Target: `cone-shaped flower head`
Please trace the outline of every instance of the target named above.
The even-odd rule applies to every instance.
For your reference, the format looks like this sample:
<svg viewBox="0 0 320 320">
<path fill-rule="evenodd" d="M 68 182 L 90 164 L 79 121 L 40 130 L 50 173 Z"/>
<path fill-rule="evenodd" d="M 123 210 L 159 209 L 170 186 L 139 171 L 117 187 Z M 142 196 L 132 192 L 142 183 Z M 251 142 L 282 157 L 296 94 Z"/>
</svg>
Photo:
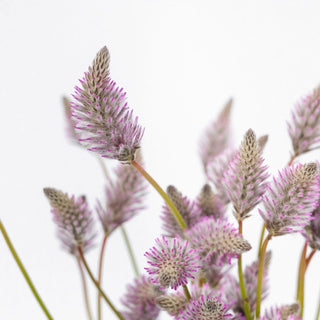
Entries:
<svg viewBox="0 0 320 320">
<path fill-rule="evenodd" d="M 191 248 L 188 241 L 180 240 L 179 237 L 167 240 L 163 235 L 162 239 L 157 238 L 156 241 L 157 246 L 150 249 L 151 251 L 144 253 L 148 260 L 149 268 L 145 268 L 150 275 L 152 275 L 152 282 L 161 284 L 161 287 L 169 287 L 173 289 L 177 289 L 177 287 L 188 283 L 188 279 L 194 279 L 200 267 L 199 262 L 200 262 L 196 250 Z"/>
<path fill-rule="evenodd" d="M 194 224 L 198 219 L 200 215 L 200 211 L 198 207 L 191 201 L 173 186 L 169 186 L 167 189 L 167 193 L 170 198 L 175 205 L 181 215 L 186 223 L 188 227 Z M 170 210 L 166 204 L 163 207 L 161 218 L 163 222 L 163 226 L 162 226 L 166 233 L 166 236 L 174 238 L 178 235 L 182 238 L 184 237 L 183 231 L 172 214 Z"/>
<path fill-rule="evenodd" d="M 73 196 L 69 197 L 67 194 L 53 188 L 44 188 L 44 192 L 48 199 L 52 208 L 51 212 L 53 213 L 54 221 L 58 227 L 58 235 L 64 246 L 70 253 L 75 254 L 77 253 L 77 247 L 80 246 L 84 250 L 88 249 L 92 244 L 92 239 L 94 238 L 93 227 L 93 220 L 91 212 L 88 208 L 88 205 L 84 196 L 77 197 Z"/>
<path fill-rule="evenodd" d="M 320 208 L 319 206 L 313 211 L 312 215 L 312 219 L 313 218 L 308 225 L 304 228 L 303 233 L 304 237 L 307 239 L 309 246 L 313 249 L 320 250 Z"/>
<path fill-rule="evenodd" d="M 226 210 L 224 203 L 221 201 L 218 195 L 214 194 L 212 189 L 210 185 L 209 184 L 205 184 L 201 190 L 200 195 L 199 195 L 197 200 L 197 204 L 201 211 L 201 215 L 202 217 L 206 216 L 211 217 L 209 216 L 213 216 L 216 220 L 224 217 Z"/>
<path fill-rule="evenodd" d="M 302 320 L 299 316 L 300 307 L 298 303 L 293 303 L 295 304 L 288 305 L 284 305 L 280 307 L 273 307 L 266 311 L 264 315 L 259 319 L 264 320 Z"/>
<path fill-rule="evenodd" d="M 157 319 L 160 309 L 155 302 L 157 298 L 164 294 L 164 291 L 158 286 L 152 283 L 147 277 L 143 275 L 138 279 L 134 279 L 134 284 L 127 285 L 127 291 L 125 295 L 121 300 L 122 304 L 126 307 L 126 310 L 122 312 L 122 314 L 126 320 L 153 320 Z"/>
<path fill-rule="evenodd" d="M 268 177 L 267 171 L 267 166 L 263 165 L 263 159 L 261 155 L 261 149 L 258 144 L 255 133 L 250 128 L 245 135 L 240 148 L 227 170 L 222 181 L 230 200 L 233 204 L 234 209 L 233 212 L 237 220 L 241 220 L 247 217 L 249 212 L 257 205 L 261 198 L 261 197 L 265 190 L 265 181 Z"/>
<path fill-rule="evenodd" d="M 207 128 L 205 133 L 200 142 L 200 154 L 204 169 L 206 172 L 208 163 L 211 161 L 228 147 L 230 143 L 231 130 L 230 125 L 230 113 L 232 105 L 232 99 L 230 99 L 225 105 L 215 121 Z"/>
<path fill-rule="evenodd" d="M 288 123 L 288 130 L 291 140 L 295 157 L 311 150 L 316 149 L 320 147 L 320 86 L 315 88 L 312 93 L 301 99 L 301 100 L 295 107 L 294 111 L 292 111 L 292 119 L 291 123 Z"/>
<path fill-rule="evenodd" d="M 106 203 L 104 207 L 100 201 L 97 201 L 96 210 L 105 233 L 109 235 L 113 231 L 119 226 L 133 217 L 144 208 L 143 201 L 145 197 L 147 186 L 143 177 L 136 169 L 131 166 L 120 164 L 115 170 L 116 180 L 109 177 L 107 179 L 107 183 L 105 187 Z"/>
<path fill-rule="evenodd" d="M 126 93 L 116 85 L 116 83 L 109 78 L 109 53 L 107 48 L 103 47 L 97 54 L 92 65 L 81 81 L 82 88 L 76 87 L 74 96 L 75 102 L 71 102 L 72 112 L 73 116 L 76 122 L 75 128 L 79 130 L 80 137 L 79 141 L 91 151 L 93 151 L 107 158 L 117 159 L 123 162 L 130 162 L 134 159 L 135 151 L 139 148 L 141 139 L 143 134 L 143 130 L 138 124 L 137 118 L 133 119 L 133 115 L 126 103 Z"/>
<path fill-rule="evenodd" d="M 226 220 L 220 219 L 215 221 L 213 217 L 206 217 L 203 218 L 189 230 L 187 230 L 187 235 L 193 247 L 197 249 L 201 258 L 206 260 L 209 262 L 219 256 L 220 258 L 220 262 L 227 261 L 230 263 L 231 258 L 243 253 L 251 249 L 251 245 L 245 240 L 235 227 Z"/>
<path fill-rule="evenodd" d="M 181 310 L 183 310 L 188 302 L 183 292 L 181 292 L 177 291 L 177 292 L 167 295 L 163 295 L 159 297 L 156 301 L 159 306 L 168 313 L 172 316 L 177 316 Z"/>
<path fill-rule="evenodd" d="M 226 304 L 222 302 L 220 297 L 213 297 L 210 295 L 204 295 L 204 294 L 196 299 L 192 299 L 186 307 L 185 310 L 180 313 L 176 318 L 178 320 L 216 320 L 231 319 L 232 315 L 229 313 L 227 313 L 228 308 Z"/>
<path fill-rule="evenodd" d="M 292 232 L 302 231 L 305 225 L 310 221 L 313 210 L 317 207 L 320 193 L 319 178 L 319 171 L 317 163 L 309 163 L 303 165 L 299 164 L 295 166 L 287 167 L 280 172 L 278 178 L 273 178 L 273 184 L 268 184 L 266 193 L 263 197 L 264 211 L 259 209 L 260 214 L 264 220 L 266 227 L 271 235 L 277 236 Z"/>
<path fill-rule="evenodd" d="M 258 145 L 262 151 L 263 151 L 268 141 L 268 135 L 264 135 L 260 137 L 259 137 L 257 141 Z"/>
</svg>

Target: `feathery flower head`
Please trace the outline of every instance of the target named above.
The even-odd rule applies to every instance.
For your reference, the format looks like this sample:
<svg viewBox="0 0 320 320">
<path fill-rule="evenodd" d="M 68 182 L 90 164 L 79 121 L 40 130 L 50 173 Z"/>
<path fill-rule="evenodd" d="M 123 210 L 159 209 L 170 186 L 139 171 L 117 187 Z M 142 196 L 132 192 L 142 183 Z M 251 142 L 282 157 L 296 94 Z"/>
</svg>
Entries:
<svg viewBox="0 0 320 320">
<path fill-rule="evenodd" d="M 188 227 L 194 224 L 199 219 L 200 211 L 198 207 L 179 191 L 174 186 L 170 185 L 167 189 L 167 193 L 170 198 L 176 207 L 186 223 Z M 167 205 L 164 205 L 163 208 L 161 218 L 163 222 L 163 226 L 162 226 L 166 233 L 166 236 L 174 238 L 178 235 L 182 238 L 184 238 L 184 234 L 183 231 L 173 215 Z"/>
<path fill-rule="evenodd" d="M 266 311 L 264 315 L 261 319 L 262 320 L 302 320 L 299 316 L 300 307 L 298 303 L 294 303 L 290 305 L 284 305 L 280 307 L 273 307 Z"/>
<path fill-rule="evenodd" d="M 49 201 L 52 208 L 51 212 L 53 213 L 54 221 L 58 227 L 58 236 L 61 240 L 65 248 L 72 254 L 76 254 L 78 245 L 84 250 L 89 249 L 92 245 L 92 241 L 94 237 L 93 228 L 93 220 L 91 212 L 88 208 L 88 205 L 84 196 L 77 197 L 73 196 L 69 197 L 68 194 L 53 188 L 43 188 L 44 192 Z"/>
<path fill-rule="evenodd" d="M 220 219 L 215 221 L 213 217 L 204 217 L 195 225 L 191 229 L 186 231 L 188 237 L 193 247 L 197 249 L 201 258 L 209 262 L 215 259 L 219 256 L 219 264 L 226 261 L 230 263 L 231 259 L 251 249 L 251 245 L 245 240 L 235 227 L 226 220 Z"/>
<path fill-rule="evenodd" d="M 122 304 L 127 308 L 122 313 L 126 320 L 154 320 L 158 317 L 160 310 L 156 303 L 157 298 L 163 295 L 164 291 L 160 287 L 153 284 L 146 276 L 143 275 L 139 278 L 134 280 L 134 284 L 127 285 L 127 292 L 121 300 Z"/>
<path fill-rule="evenodd" d="M 188 279 L 194 279 L 200 267 L 199 262 L 199 258 L 196 250 L 191 248 L 188 241 L 180 240 L 179 237 L 167 240 L 163 235 L 162 239 L 157 238 L 156 241 L 157 246 L 150 249 L 151 251 L 144 253 L 148 260 L 149 268 L 145 268 L 148 273 L 153 276 L 152 281 L 161 285 L 161 287 L 170 287 L 176 290 L 178 286 L 183 285 L 188 283 Z"/>
<path fill-rule="evenodd" d="M 179 314 L 180 310 L 183 310 L 188 302 L 183 292 L 177 291 L 177 292 L 167 295 L 163 295 L 157 298 L 156 302 L 160 307 L 162 309 L 172 316 L 176 316 Z"/>
<path fill-rule="evenodd" d="M 228 306 L 223 303 L 220 296 L 214 297 L 210 295 L 206 295 L 202 294 L 201 296 L 195 299 L 190 300 L 189 304 L 186 306 L 185 310 L 181 311 L 179 315 L 175 318 L 178 320 L 216 320 L 231 319 L 232 315 L 228 313 L 227 314 Z"/>
<path fill-rule="evenodd" d="M 109 234 L 125 222 L 133 217 L 144 208 L 143 202 L 147 186 L 143 177 L 136 169 L 130 166 L 119 164 L 114 171 L 116 179 L 107 178 L 107 183 L 105 187 L 106 203 L 105 208 L 100 201 L 97 201 L 96 209 L 100 221 L 104 230 L 105 234 Z"/>
<path fill-rule="evenodd" d="M 258 145 L 262 151 L 264 150 L 265 146 L 268 141 L 268 135 L 264 135 L 260 137 L 259 137 L 257 141 Z"/>
<path fill-rule="evenodd" d="M 304 229 L 302 234 L 306 239 L 308 241 L 309 245 L 312 249 L 320 250 L 320 208 L 319 206 L 313 211 L 312 216 L 313 219 L 310 222 Z"/>
<path fill-rule="evenodd" d="M 301 232 L 303 228 L 312 218 L 312 212 L 318 205 L 318 200 L 320 195 L 319 174 L 319 169 L 317 163 L 309 163 L 303 165 L 299 164 L 295 166 L 287 167 L 280 172 L 278 178 L 273 177 L 273 184 L 267 184 L 267 191 L 263 198 L 263 204 L 266 211 L 258 210 L 265 223 L 266 227 L 271 235 L 276 236 L 283 235 L 292 232 Z"/>
<path fill-rule="evenodd" d="M 250 128 L 245 135 L 240 148 L 224 175 L 222 183 L 230 200 L 233 204 L 234 209 L 233 212 L 237 220 L 245 219 L 250 211 L 258 204 L 265 190 L 265 185 L 264 181 L 268 178 L 267 166 L 263 165 L 263 159 L 261 155 L 261 149 L 257 142 L 256 135 Z"/>
<path fill-rule="evenodd" d="M 226 210 L 224 203 L 219 199 L 218 195 L 214 194 L 212 189 L 210 185 L 209 184 L 205 184 L 201 190 L 200 195 L 199 195 L 197 200 L 197 204 L 201 211 L 201 216 L 213 216 L 216 220 L 224 217 Z"/>
<path fill-rule="evenodd" d="M 103 47 L 97 54 L 93 62 L 92 66 L 80 81 L 82 88 L 76 86 L 74 97 L 75 101 L 71 103 L 72 114 L 76 122 L 75 128 L 79 131 L 80 138 L 79 141 L 91 151 L 95 152 L 106 158 L 117 159 L 122 162 L 129 163 L 134 159 L 135 153 L 139 147 L 143 132 L 142 128 L 138 124 L 138 118 L 133 119 L 133 115 L 126 103 L 126 93 L 116 85 L 116 83 L 109 78 L 109 53 L 107 48 Z"/>
<path fill-rule="evenodd" d="M 230 99 L 225 105 L 215 121 L 207 128 L 205 133 L 200 143 L 200 154 L 203 165 L 205 172 L 207 171 L 207 167 L 208 163 L 212 161 L 215 157 L 225 150 L 230 144 L 230 130 L 230 115 L 232 104 L 232 99 Z"/>
<path fill-rule="evenodd" d="M 312 93 L 301 99 L 301 100 L 295 107 L 294 111 L 292 111 L 292 122 L 288 124 L 288 130 L 291 140 L 293 148 L 294 155 L 297 156 L 320 147 L 320 86 L 316 87 Z"/>
</svg>

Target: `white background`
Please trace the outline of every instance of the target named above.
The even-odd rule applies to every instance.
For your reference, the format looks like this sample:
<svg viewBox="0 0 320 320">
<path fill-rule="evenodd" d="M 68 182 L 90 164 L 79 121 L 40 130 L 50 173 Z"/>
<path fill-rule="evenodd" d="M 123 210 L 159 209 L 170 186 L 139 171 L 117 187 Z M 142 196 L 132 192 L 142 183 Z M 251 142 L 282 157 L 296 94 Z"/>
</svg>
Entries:
<svg viewBox="0 0 320 320">
<path fill-rule="evenodd" d="M 233 122 L 235 144 L 239 144 L 245 131 L 250 127 L 259 135 L 268 133 L 270 138 L 265 151 L 265 157 L 271 173 L 276 173 L 289 159 L 291 148 L 285 122 L 290 119 L 290 111 L 301 96 L 310 92 L 320 81 L 320 5 L 318 1 L 189 1 L 185 0 L 87 1 L 39 1 L 0 0 L 0 99 L 1 117 L 0 216 L 7 229 L 16 248 L 43 298 L 55 319 L 86 319 L 78 271 L 74 259 L 59 248 L 48 203 L 41 189 L 48 186 L 78 195 L 86 193 L 93 207 L 96 198 L 102 196 L 104 179 L 97 161 L 90 153 L 73 146 L 67 141 L 61 101 L 61 94 L 69 95 L 101 47 L 107 45 L 111 53 L 111 76 L 127 91 L 129 103 L 146 129 L 143 141 L 143 150 L 147 169 L 163 187 L 173 184 L 190 197 L 196 196 L 205 180 L 198 154 L 198 143 L 204 128 L 217 114 L 229 97 L 234 97 Z M 0 235 L 0 320 L 29 319 L 45 319 Z M 270 244 L 273 254 L 270 273 L 271 285 L 270 296 L 264 306 L 294 302 L 298 258 L 304 241 L 300 235 L 275 238 Z M 133 273 L 121 235 L 115 232 L 107 245 L 103 286 L 116 305 L 120 307 L 119 297 L 125 292 L 125 284 L 132 280 Z M 160 232 L 159 214 L 163 202 L 150 187 L 146 210 L 127 225 L 141 269 L 147 265 L 143 256 Z M 307 273 L 305 319 L 313 319 L 320 292 L 320 254 L 316 254 Z M 262 221 L 254 209 L 253 217 L 245 221 L 244 230 L 246 237 L 253 245 L 253 250 L 244 256 L 245 263 L 254 259 Z M 87 255 L 91 266 L 96 272 L 98 251 L 98 246 Z M 305 162 L 319 157 L 319 152 L 314 152 L 300 159 Z M 104 313 L 107 319 L 115 319 L 106 306 Z M 95 311 L 95 291 L 91 286 L 92 303 Z M 115 161 L 106 161 L 108 166 L 113 166 Z"/>
</svg>

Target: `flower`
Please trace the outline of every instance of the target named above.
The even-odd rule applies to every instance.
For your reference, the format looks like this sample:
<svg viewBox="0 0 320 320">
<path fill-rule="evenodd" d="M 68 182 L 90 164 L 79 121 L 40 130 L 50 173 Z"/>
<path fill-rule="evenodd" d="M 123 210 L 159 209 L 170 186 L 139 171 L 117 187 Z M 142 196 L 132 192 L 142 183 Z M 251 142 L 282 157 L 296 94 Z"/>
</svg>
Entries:
<svg viewBox="0 0 320 320">
<path fill-rule="evenodd" d="M 229 146 L 230 142 L 230 130 L 230 115 L 232 104 L 232 99 L 229 99 L 215 121 L 208 127 L 204 135 L 201 140 L 200 145 L 200 154 L 203 165 L 205 172 L 207 171 L 207 165 L 218 155 L 222 152 Z"/>
<path fill-rule="evenodd" d="M 186 223 L 188 228 L 189 227 L 194 224 L 199 219 L 200 211 L 198 207 L 180 192 L 173 186 L 168 186 L 167 193 L 170 198 L 176 207 Z M 167 205 L 164 205 L 163 208 L 161 218 L 163 222 L 163 226 L 162 226 L 166 233 L 166 236 L 174 238 L 178 235 L 182 238 L 184 238 L 184 233 L 180 226 L 171 212 Z"/>
<path fill-rule="evenodd" d="M 309 246 L 313 249 L 320 250 L 320 208 L 319 206 L 313 211 L 311 219 L 312 217 L 312 219 L 309 224 L 307 224 L 302 233 L 308 242 Z"/>
<path fill-rule="evenodd" d="M 77 247 L 81 247 L 84 251 L 89 249 L 92 245 L 92 241 L 94 237 L 93 228 L 93 220 L 91 211 L 88 209 L 88 205 L 84 196 L 77 197 L 73 196 L 69 197 L 68 194 L 53 188 L 43 188 L 44 192 L 49 201 L 52 208 L 51 212 L 54 214 L 54 221 L 58 227 L 58 236 L 61 240 L 65 248 L 72 254 L 77 254 Z"/>
<path fill-rule="evenodd" d="M 163 235 L 162 239 L 157 238 L 156 241 L 157 247 L 150 248 L 150 252 L 146 252 L 145 255 L 148 260 L 148 264 L 152 267 L 145 268 L 149 274 L 153 276 L 152 281 L 161 285 L 161 287 L 170 287 L 176 290 L 178 286 L 187 284 L 189 279 L 194 279 L 197 272 L 200 267 L 199 262 L 199 258 L 196 250 L 191 248 L 188 241 L 180 240 L 178 235 L 176 238 L 168 240 Z"/>
<path fill-rule="evenodd" d="M 227 260 L 230 264 L 231 259 L 251 249 L 251 245 L 245 240 L 235 227 L 226 220 L 220 219 L 215 221 L 213 217 L 204 217 L 199 222 L 186 232 L 189 239 L 193 247 L 197 249 L 201 258 L 209 262 L 216 259 L 219 255 L 219 264 Z"/>
<path fill-rule="evenodd" d="M 157 319 L 160 309 L 156 303 L 157 298 L 163 295 L 164 291 L 160 287 L 153 284 L 146 276 L 143 275 L 139 278 L 134 280 L 134 284 L 132 286 L 131 284 L 127 285 L 127 292 L 121 300 L 122 304 L 126 307 L 126 310 L 122 312 L 122 314 L 126 320 L 153 320 Z"/>
<path fill-rule="evenodd" d="M 316 87 L 312 93 L 301 99 L 301 101 L 296 104 L 294 111 L 292 111 L 292 121 L 290 124 L 288 121 L 288 131 L 290 136 L 295 157 L 302 154 L 320 147 L 320 86 Z"/>
<path fill-rule="evenodd" d="M 263 159 L 261 155 L 262 150 L 257 142 L 256 135 L 250 128 L 245 135 L 240 148 L 233 159 L 225 173 L 223 178 L 222 183 L 230 200 L 233 204 L 233 213 L 237 220 L 242 220 L 248 217 L 248 213 L 258 204 L 265 190 L 265 185 L 264 181 L 268 178 L 267 166 L 263 165 Z"/>
<path fill-rule="evenodd" d="M 258 210 L 265 223 L 266 227 L 271 235 L 277 236 L 293 232 L 302 231 L 304 226 L 309 222 L 313 211 L 318 204 L 318 200 L 320 195 L 319 176 L 319 171 L 317 163 L 310 163 L 302 165 L 300 164 L 295 166 L 287 167 L 280 172 L 278 178 L 273 177 L 273 185 L 269 184 L 267 186 L 268 191 L 263 197 L 263 203 L 265 210 Z"/>
<path fill-rule="evenodd" d="M 293 303 L 295 304 L 288 305 L 284 305 L 280 307 L 273 307 L 266 311 L 264 315 L 261 319 L 262 320 L 302 320 L 299 316 L 300 307 L 298 303 Z"/>
<path fill-rule="evenodd" d="M 177 292 L 167 295 L 163 295 L 156 299 L 156 303 L 164 310 L 169 314 L 173 316 L 177 316 L 179 314 L 180 310 L 183 310 L 188 302 L 183 292 L 181 292 L 177 291 Z"/>
<path fill-rule="evenodd" d="M 138 124 L 138 118 L 133 119 L 133 113 L 129 109 L 126 102 L 126 93 L 116 85 L 116 83 L 109 78 L 109 53 L 107 48 L 103 47 L 97 54 L 91 66 L 80 82 L 83 88 L 75 87 L 75 92 L 73 96 L 75 101 L 71 102 L 72 114 L 76 122 L 75 128 L 79 131 L 80 136 L 79 140 L 88 150 L 93 151 L 106 158 L 117 159 L 122 162 L 129 163 L 134 159 L 135 153 L 140 146 L 140 142 L 143 135 L 143 130 Z"/>
</svg>

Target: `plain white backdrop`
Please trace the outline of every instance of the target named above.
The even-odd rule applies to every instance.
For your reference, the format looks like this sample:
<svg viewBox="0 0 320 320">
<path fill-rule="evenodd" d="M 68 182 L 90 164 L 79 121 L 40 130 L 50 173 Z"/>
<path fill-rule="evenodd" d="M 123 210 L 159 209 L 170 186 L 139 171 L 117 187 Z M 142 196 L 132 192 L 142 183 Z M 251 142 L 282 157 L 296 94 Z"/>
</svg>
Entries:
<svg viewBox="0 0 320 320">
<path fill-rule="evenodd" d="M 76 195 L 86 194 L 92 207 L 96 198 L 103 195 L 104 178 L 97 161 L 90 153 L 73 146 L 66 140 L 61 95 L 71 93 L 101 47 L 107 45 L 111 54 L 111 77 L 127 90 L 128 102 L 146 129 L 142 144 L 147 169 L 163 187 L 173 184 L 191 198 L 196 196 L 205 180 L 198 153 L 198 143 L 204 128 L 217 114 L 229 97 L 234 97 L 234 107 L 232 113 L 235 145 L 239 144 L 245 131 L 250 127 L 259 135 L 269 133 L 269 141 L 265 150 L 265 160 L 274 174 L 288 162 L 291 148 L 286 126 L 292 108 L 296 101 L 320 83 L 320 3 L 316 1 L 244 1 L 132 0 L 78 1 L 0 0 L 0 99 L 1 117 L 0 216 L 18 252 L 42 296 L 55 319 L 86 319 L 78 270 L 74 259 L 60 249 L 47 200 L 41 188 L 51 186 Z M 20 273 L 0 235 L 0 320 L 32 319 L 41 320 L 45 318 Z M 263 308 L 276 304 L 294 302 L 298 259 L 304 241 L 300 235 L 279 237 L 269 243 L 273 253 L 270 271 L 271 286 L 270 295 Z M 134 276 L 121 235 L 116 231 L 107 244 L 103 287 L 117 306 L 121 309 L 119 299 Z M 161 232 L 159 215 L 162 204 L 160 197 L 150 187 L 147 203 L 148 209 L 126 225 L 141 270 L 147 265 L 143 254 Z M 320 254 L 316 253 L 306 276 L 305 320 L 314 319 L 320 292 Z M 244 256 L 244 263 L 250 263 L 255 256 L 262 221 L 254 209 L 253 216 L 244 223 L 244 235 L 252 244 L 253 250 Z M 87 257 L 92 268 L 97 270 L 98 245 Z M 319 152 L 316 151 L 298 159 L 304 161 L 319 159 Z M 92 305 L 95 312 L 95 289 L 90 285 Z M 103 311 L 107 319 L 116 319 L 106 306 Z M 115 161 L 105 161 L 109 167 L 115 166 Z"/>
</svg>

